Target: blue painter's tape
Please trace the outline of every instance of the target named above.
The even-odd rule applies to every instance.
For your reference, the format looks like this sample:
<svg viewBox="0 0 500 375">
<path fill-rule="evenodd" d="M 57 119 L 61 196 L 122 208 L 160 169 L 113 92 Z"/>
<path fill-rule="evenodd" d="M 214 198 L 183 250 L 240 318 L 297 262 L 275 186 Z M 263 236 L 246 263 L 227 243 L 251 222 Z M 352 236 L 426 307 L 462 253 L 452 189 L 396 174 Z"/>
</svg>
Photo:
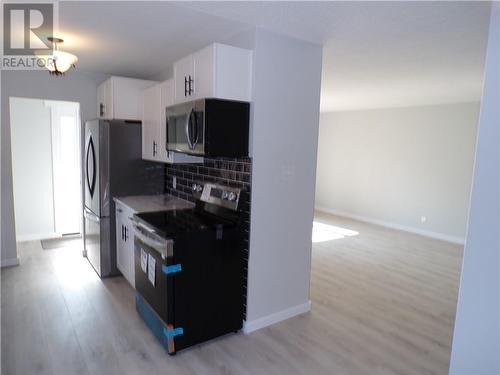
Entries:
<svg viewBox="0 0 500 375">
<path fill-rule="evenodd" d="M 173 337 L 181 335 L 183 335 L 183 328 L 181 327 L 175 328 L 170 330 L 164 327 L 163 330 L 164 335 L 167 337 Z"/>
<path fill-rule="evenodd" d="M 142 298 L 139 293 L 136 292 L 135 298 L 136 302 L 136 309 L 139 314 L 143 320 L 157 339 L 166 350 L 168 347 L 168 338 L 162 333 L 166 328 L 164 324 L 160 320 L 146 302 Z"/>
<path fill-rule="evenodd" d="M 166 274 L 171 274 L 176 273 L 182 271 L 182 267 L 181 264 L 174 264 L 176 265 L 165 266 L 167 265 L 162 265 L 162 271 Z"/>
</svg>

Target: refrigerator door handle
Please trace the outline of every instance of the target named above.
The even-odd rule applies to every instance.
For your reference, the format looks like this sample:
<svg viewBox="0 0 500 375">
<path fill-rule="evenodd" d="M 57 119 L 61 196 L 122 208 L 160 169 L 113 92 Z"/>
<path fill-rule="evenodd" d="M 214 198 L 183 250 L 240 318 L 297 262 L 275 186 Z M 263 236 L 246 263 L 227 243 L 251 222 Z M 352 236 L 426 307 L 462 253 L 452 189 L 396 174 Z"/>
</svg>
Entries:
<svg viewBox="0 0 500 375">
<path fill-rule="evenodd" d="M 84 217 L 89 220 L 99 223 L 100 221 L 99 217 L 96 215 L 91 211 L 87 208 L 85 208 L 84 211 Z"/>
<path fill-rule="evenodd" d="M 87 149 L 86 160 L 86 179 L 91 197 L 92 198 L 93 198 L 95 189 L 96 177 L 96 171 L 95 150 L 91 134 L 89 137 Z M 92 182 L 90 181 L 89 176 L 89 160 L 90 152 L 92 152 Z"/>
<path fill-rule="evenodd" d="M 89 191 L 91 190 L 91 184 L 89 178 L 89 162 L 90 144 L 90 137 L 89 137 L 87 142 L 86 151 L 86 160 L 85 164 L 86 168 L 86 175 L 85 177 Z"/>
</svg>

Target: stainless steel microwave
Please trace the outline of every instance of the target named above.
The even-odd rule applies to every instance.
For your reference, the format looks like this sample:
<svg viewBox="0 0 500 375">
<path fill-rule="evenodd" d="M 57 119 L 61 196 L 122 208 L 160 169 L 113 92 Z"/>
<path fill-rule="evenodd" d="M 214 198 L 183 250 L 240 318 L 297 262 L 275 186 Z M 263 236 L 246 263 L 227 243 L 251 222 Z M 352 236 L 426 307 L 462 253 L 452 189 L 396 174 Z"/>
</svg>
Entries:
<svg viewBox="0 0 500 375">
<path fill-rule="evenodd" d="M 209 98 L 211 99 L 202 99 L 172 106 L 166 108 L 166 147 L 168 151 L 178 152 L 197 156 L 216 157 L 248 157 L 249 119 L 250 103 L 235 101 Z"/>
</svg>

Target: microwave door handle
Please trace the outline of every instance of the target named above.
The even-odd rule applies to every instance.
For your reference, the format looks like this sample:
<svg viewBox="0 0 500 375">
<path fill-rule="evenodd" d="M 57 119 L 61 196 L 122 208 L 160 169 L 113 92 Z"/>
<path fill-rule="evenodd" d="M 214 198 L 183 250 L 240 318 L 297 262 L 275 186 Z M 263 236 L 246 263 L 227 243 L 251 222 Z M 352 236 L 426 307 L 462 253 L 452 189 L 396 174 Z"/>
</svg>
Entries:
<svg viewBox="0 0 500 375">
<path fill-rule="evenodd" d="M 193 118 L 193 133 L 194 133 L 192 142 L 193 144 L 193 148 L 195 148 L 197 144 L 199 139 L 198 122 L 198 117 L 197 113 L 193 110 L 192 114 Z"/>
<path fill-rule="evenodd" d="M 169 150 L 170 152 L 169 145 L 169 124 L 168 115 L 168 111 L 165 107 L 165 113 L 166 121 L 165 125 L 166 137 L 165 148 L 168 154 Z"/>
<path fill-rule="evenodd" d="M 186 120 L 185 129 L 187 141 L 190 150 L 192 150 L 194 148 L 192 142 L 191 143 L 190 125 L 191 114 L 190 114 L 186 116 Z"/>
<path fill-rule="evenodd" d="M 197 123 L 197 117 L 196 113 L 194 109 L 192 109 L 189 115 L 189 133 L 191 145 L 191 149 L 194 150 L 196 146 L 198 140 Z"/>
</svg>

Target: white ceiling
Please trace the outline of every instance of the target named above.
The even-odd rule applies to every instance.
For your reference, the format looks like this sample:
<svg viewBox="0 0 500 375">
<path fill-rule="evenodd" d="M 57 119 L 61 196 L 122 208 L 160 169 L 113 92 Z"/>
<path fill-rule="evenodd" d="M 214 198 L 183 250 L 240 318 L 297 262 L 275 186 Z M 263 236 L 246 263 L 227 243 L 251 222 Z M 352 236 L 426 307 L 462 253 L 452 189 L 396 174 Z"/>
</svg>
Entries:
<svg viewBox="0 0 500 375">
<path fill-rule="evenodd" d="M 229 35 L 243 31 L 251 26 L 239 22 L 210 15 L 180 6 L 173 2 L 147 1 L 66 1 L 59 4 L 59 33 L 65 41 L 61 48 L 74 53 L 78 56 L 78 69 L 95 72 L 141 78 L 151 78 L 170 68 L 174 61 L 194 51 Z"/>
<path fill-rule="evenodd" d="M 60 2 L 60 28 L 67 42 L 65 48 L 79 55 L 79 69 L 107 73 L 148 78 L 160 74 L 177 59 L 213 41 L 221 40 L 255 26 L 259 26 L 324 45 L 321 109 L 325 111 L 447 103 L 479 100 L 482 83 L 482 74 L 490 5 L 486 2 L 207 2 L 138 2 Z"/>
</svg>

